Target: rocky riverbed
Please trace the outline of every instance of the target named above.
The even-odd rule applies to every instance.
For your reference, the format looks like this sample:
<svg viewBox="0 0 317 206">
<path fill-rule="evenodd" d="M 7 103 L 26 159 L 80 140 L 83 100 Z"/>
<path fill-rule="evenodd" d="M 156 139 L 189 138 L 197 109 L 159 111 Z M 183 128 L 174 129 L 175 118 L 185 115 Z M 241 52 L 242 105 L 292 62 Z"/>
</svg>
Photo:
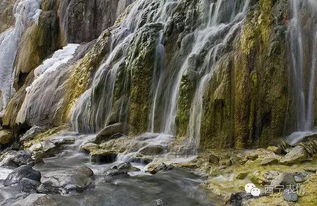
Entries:
<svg viewBox="0 0 317 206">
<path fill-rule="evenodd" d="M 48 137 L 39 134 L 28 141 L 34 141 L 31 147 L 21 147 L 19 151 L 14 148 L 9 148 L 2 152 L 0 160 L 0 204 L 9 206 L 14 205 L 18 206 L 45 205 L 88 205 L 117 206 L 127 205 L 131 206 L 186 205 L 190 206 L 197 205 L 217 205 L 218 198 L 212 196 L 201 186 L 205 179 L 189 170 L 161 164 L 150 171 L 145 167 L 155 160 L 150 158 L 158 158 L 157 154 L 162 154 L 167 152 L 157 148 L 164 148 L 164 143 L 156 146 L 142 147 L 141 154 L 145 157 L 133 158 L 134 154 L 127 150 L 127 155 L 119 153 L 115 148 L 104 153 L 88 154 L 86 148 L 93 145 L 97 135 L 79 135 L 72 132 L 61 131 Z M 132 142 L 125 141 L 129 146 Z M 152 134 L 151 138 L 156 137 Z"/>
<path fill-rule="evenodd" d="M 66 205 L 105 205 L 109 206 L 126 205 L 132 206 L 163 205 L 262 205 L 316 205 L 317 170 L 316 151 L 316 139 L 312 137 L 297 145 L 291 146 L 284 142 L 277 146 L 271 146 L 266 149 L 236 150 L 211 150 L 195 156 L 185 154 L 184 144 L 180 144 L 171 136 L 167 135 L 147 133 L 134 138 L 117 135 L 110 138 L 100 134 L 95 135 L 80 135 L 63 129 L 47 131 L 31 135 L 31 129 L 26 135 L 30 135 L 19 150 L 12 147 L 3 151 L 0 160 L 1 170 L 1 190 L 0 197 L 1 205 Z M 253 183 L 262 192 L 256 197 L 245 191 L 245 185 Z"/>
</svg>

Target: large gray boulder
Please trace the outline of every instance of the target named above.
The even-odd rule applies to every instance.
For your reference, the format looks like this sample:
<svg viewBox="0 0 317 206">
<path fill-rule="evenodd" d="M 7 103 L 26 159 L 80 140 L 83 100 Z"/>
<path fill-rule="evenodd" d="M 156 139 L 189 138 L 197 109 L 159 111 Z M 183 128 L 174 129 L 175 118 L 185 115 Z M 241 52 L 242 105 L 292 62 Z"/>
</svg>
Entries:
<svg viewBox="0 0 317 206">
<path fill-rule="evenodd" d="M 75 191 L 80 192 L 91 186 L 93 182 L 93 178 L 94 174 L 92 170 L 86 166 L 81 166 L 81 167 L 69 169 L 68 170 L 52 171 L 43 175 L 41 180 L 42 184 L 38 187 L 38 191 L 44 193 L 55 193 L 66 194 L 70 192 L 71 191 Z"/>
<path fill-rule="evenodd" d="M 13 185 L 18 184 L 22 181 L 21 180 L 25 178 L 28 179 L 36 181 L 40 181 L 41 177 L 41 173 L 39 171 L 35 170 L 30 166 L 29 165 L 25 165 L 15 169 L 13 172 L 9 174 L 7 178 L 5 179 L 4 184 L 5 186 L 9 186 Z"/>
</svg>

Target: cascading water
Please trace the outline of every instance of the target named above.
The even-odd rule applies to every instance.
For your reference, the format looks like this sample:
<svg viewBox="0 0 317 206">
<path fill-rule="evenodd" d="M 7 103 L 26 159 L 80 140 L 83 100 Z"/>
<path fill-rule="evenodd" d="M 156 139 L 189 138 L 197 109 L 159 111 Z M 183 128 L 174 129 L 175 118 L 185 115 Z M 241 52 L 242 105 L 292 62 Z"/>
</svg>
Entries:
<svg viewBox="0 0 317 206">
<path fill-rule="evenodd" d="M 13 28 L 10 28 L 1 34 L 0 35 L 0 85 L 2 97 L 2 106 L 1 110 L 6 106 L 12 94 L 13 90 L 12 86 L 13 82 L 13 70 L 14 64 L 18 49 L 21 38 L 23 33 L 32 22 L 37 22 L 40 12 L 39 8 L 40 4 L 40 0 L 22 0 L 17 2 L 14 8 L 15 24 Z"/>
<path fill-rule="evenodd" d="M 233 1 L 235 0 L 214 2 L 207 0 L 200 2 L 203 11 L 202 18 L 202 25 L 187 35 L 194 36 L 193 40 L 190 44 L 189 51 L 183 51 L 183 58 L 184 63 L 175 68 L 169 68 L 165 61 L 165 48 L 164 41 L 169 20 L 173 17 L 173 10 L 181 3 L 173 0 L 168 0 L 160 2 L 153 2 L 149 0 L 142 1 L 136 1 L 130 10 L 128 15 L 111 34 L 111 46 L 110 51 L 97 71 L 94 78 L 92 87 L 81 96 L 73 113 L 72 122 L 73 128 L 78 131 L 89 133 L 98 131 L 110 123 L 110 118 L 113 107 L 113 96 L 115 84 L 118 77 L 118 71 L 126 68 L 127 57 L 129 48 L 138 31 L 148 23 L 159 23 L 163 25 L 163 29 L 160 30 L 157 41 L 152 83 L 151 102 L 151 108 L 149 113 L 148 132 L 164 134 L 162 137 L 175 135 L 176 126 L 175 121 L 178 107 L 179 95 L 182 79 L 191 70 L 194 60 L 204 62 L 200 65 L 195 65 L 195 70 L 199 77 L 192 105 L 188 133 L 190 137 L 189 145 L 193 148 L 197 148 L 199 144 L 202 106 L 202 101 L 205 89 L 212 76 L 214 66 L 218 60 L 219 56 L 224 53 L 239 29 L 249 5 L 250 0 Z M 122 81 L 129 81 L 127 78 Z M 103 91 L 103 95 L 99 94 Z M 120 111 L 125 110 L 121 108 Z"/>
<path fill-rule="evenodd" d="M 302 140 L 305 136 L 313 134 L 314 120 L 314 113 L 315 115 L 314 106 L 315 99 L 316 77 L 317 55 L 316 56 L 317 48 L 317 24 L 316 20 L 317 16 L 317 5 L 316 1 L 310 0 L 299 1 L 295 0 L 290 0 L 290 3 L 292 18 L 289 23 L 289 49 L 290 53 L 289 56 L 291 64 L 290 67 L 291 77 L 293 88 L 294 99 L 296 114 L 296 131 L 288 137 L 289 143 L 293 144 Z"/>
<path fill-rule="evenodd" d="M 210 3 L 206 9 L 206 19 L 205 24 L 194 32 L 195 37 L 191 51 L 185 60 L 184 64 L 181 67 L 173 80 L 173 83 L 169 89 L 172 91 L 170 97 L 166 99 L 165 120 L 163 123 L 161 132 L 174 135 L 175 133 L 175 120 L 177 113 L 177 108 L 180 89 L 182 78 L 189 70 L 191 68 L 193 59 L 197 58 L 198 56 L 202 58 L 204 63 L 197 69 L 199 74 L 201 77 L 197 87 L 191 110 L 189 126 L 188 131 L 190 139 L 188 144 L 192 153 L 194 154 L 199 145 L 202 105 L 202 101 L 205 89 L 212 75 L 212 72 L 214 65 L 217 61 L 218 56 L 223 53 L 226 48 L 240 27 L 240 26 L 249 4 L 249 0 L 239 2 L 241 1 L 220 1 Z M 152 132 L 154 123 L 152 119 Z M 207 55 L 204 51 L 208 51 Z"/>
<path fill-rule="evenodd" d="M 158 10 L 154 10 L 152 15 L 149 14 L 147 10 L 151 10 L 151 6 L 153 6 L 153 2 L 149 0 L 136 1 L 130 10 L 128 15 L 120 25 L 112 31 L 111 38 L 112 43 L 109 54 L 104 60 L 104 63 L 99 67 L 95 76 L 92 87 L 81 96 L 73 113 L 72 120 L 72 124 L 75 130 L 89 133 L 98 131 L 108 124 L 110 120 L 109 120 L 112 110 L 114 88 L 118 75 L 118 71 L 126 66 L 127 56 L 132 41 L 136 36 L 136 32 L 145 24 L 139 25 L 143 21 L 144 15 L 148 15 L 147 20 L 149 22 L 160 22 L 167 19 L 167 8 L 174 3 L 170 0 L 161 2 Z M 160 65 L 161 58 L 157 58 L 156 65 Z M 100 97 L 96 94 L 104 91 L 104 95 Z M 163 49 L 163 45 L 159 45 L 158 48 Z M 161 34 L 159 38 L 163 38 Z"/>
<path fill-rule="evenodd" d="M 114 29 L 111 34 L 110 54 L 104 59 L 104 63 L 102 63 L 98 69 L 94 79 L 92 87 L 83 94 L 78 101 L 72 116 L 72 124 L 74 129 L 81 132 L 92 133 L 98 131 L 104 127 L 109 119 L 112 108 L 113 94 L 118 71 L 125 63 L 127 55 L 128 47 L 132 39 L 134 33 L 138 26 L 142 13 L 140 11 L 144 7 L 146 0 L 135 2 L 128 15 L 120 25 L 120 27 Z M 100 94 L 100 92 L 104 92 L 104 94 Z"/>
</svg>

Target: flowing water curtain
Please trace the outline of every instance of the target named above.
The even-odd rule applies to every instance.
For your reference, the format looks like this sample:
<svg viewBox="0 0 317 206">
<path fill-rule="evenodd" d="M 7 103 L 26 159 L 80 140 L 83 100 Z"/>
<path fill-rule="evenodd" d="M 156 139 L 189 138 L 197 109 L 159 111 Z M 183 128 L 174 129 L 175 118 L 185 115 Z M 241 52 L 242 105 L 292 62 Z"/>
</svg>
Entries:
<svg viewBox="0 0 317 206">
<path fill-rule="evenodd" d="M 0 86 L 2 98 L 2 106 L 1 110 L 6 106 L 13 92 L 13 84 L 14 64 L 18 49 L 20 41 L 24 31 L 33 23 L 37 23 L 40 13 L 40 0 L 21 0 L 16 2 L 13 10 L 15 18 L 15 23 L 13 27 L 0 34 Z"/>
<path fill-rule="evenodd" d="M 79 99 L 73 111 L 72 118 L 72 124 L 74 129 L 79 132 L 91 133 L 96 132 L 103 128 L 107 123 L 111 114 L 113 97 L 114 87 L 116 82 L 118 70 L 124 67 L 126 56 L 127 58 L 128 47 L 142 19 L 142 15 L 145 15 L 146 7 L 150 5 L 151 0 L 139 0 L 134 3 L 128 14 L 118 26 L 111 31 L 110 53 L 105 58 L 99 67 L 93 80 L 93 83 L 90 89 L 83 94 Z"/>
<path fill-rule="evenodd" d="M 112 33 L 111 38 L 112 42 L 111 53 L 107 55 L 98 70 L 94 78 L 92 87 L 84 93 L 77 103 L 72 116 L 72 123 L 75 130 L 88 133 L 97 131 L 101 129 L 106 125 L 110 123 L 110 118 L 113 107 L 114 85 L 118 76 L 118 72 L 126 69 L 127 55 L 128 50 L 134 40 L 137 36 L 137 31 L 148 24 L 159 23 L 163 25 L 163 29 L 159 31 L 155 54 L 151 93 L 151 106 L 149 114 L 148 127 L 148 131 L 175 135 L 176 127 L 175 123 L 178 107 L 180 89 L 182 80 L 188 73 L 193 72 L 197 73 L 198 77 L 195 93 L 190 114 L 190 126 L 188 129 L 188 135 L 191 136 L 191 141 L 195 148 L 199 143 L 199 133 L 201 121 L 201 103 L 206 85 L 207 86 L 212 74 L 213 66 L 221 55 L 226 52 L 228 45 L 232 40 L 234 36 L 239 29 L 249 5 L 249 0 L 233 1 L 235 0 L 225 1 L 221 0 L 216 2 L 205 0 L 200 1 L 196 6 L 201 7 L 201 11 L 202 25 L 187 35 L 195 37 L 186 50 L 180 52 L 185 56 L 177 61 L 185 63 L 175 67 L 174 65 L 167 67 L 165 60 L 165 49 L 164 41 L 168 24 L 174 14 L 175 8 L 185 2 L 179 1 L 167 0 L 158 2 L 154 2 L 150 0 L 144 0 L 135 2 L 127 16 Z M 122 81 L 127 82 L 130 80 L 126 77 Z M 183 39 L 187 39 L 186 35 Z"/>
<path fill-rule="evenodd" d="M 185 59 L 183 64 L 179 67 L 173 77 L 169 79 L 167 90 L 171 93 L 163 101 L 165 107 L 163 111 L 164 119 L 158 129 L 155 129 L 155 112 L 156 116 L 162 115 L 155 111 L 157 105 L 159 101 L 157 98 L 157 93 L 155 93 L 151 116 L 150 132 L 158 131 L 162 133 L 174 135 L 176 134 L 176 126 L 175 121 L 177 114 L 180 93 L 182 81 L 185 76 L 194 71 L 198 77 L 198 78 L 190 112 L 190 117 L 188 130 L 187 134 L 190 138 L 188 144 L 194 152 L 195 152 L 199 144 L 200 134 L 200 128 L 202 116 L 202 102 L 206 87 L 208 85 L 212 75 L 214 66 L 221 55 L 226 52 L 226 47 L 230 44 L 236 33 L 239 29 L 249 6 L 249 0 L 244 1 L 219 1 L 215 2 L 211 1 L 204 1 L 202 5 L 204 13 L 200 15 L 204 18 L 203 24 L 192 33 L 188 35 L 194 35 L 194 39 L 191 44 L 191 48 Z M 163 59 L 164 49 L 159 45 L 157 53 L 157 59 Z M 159 81 L 156 91 L 166 91 L 166 81 L 162 85 Z M 157 67 L 162 67 L 162 65 L 158 65 Z"/>
<path fill-rule="evenodd" d="M 296 115 L 296 131 L 311 131 L 314 126 L 315 110 L 314 112 L 315 95 L 316 81 L 317 51 L 317 3 L 313 0 L 306 0 L 300 1 L 294 0 L 290 0 L 290 4 L 292 17 L 289 24 L 289 29 L 288 33 L 289 37 L 289 56 L 291 64 L 290 68 L 292 84 Z"/>
</svg>

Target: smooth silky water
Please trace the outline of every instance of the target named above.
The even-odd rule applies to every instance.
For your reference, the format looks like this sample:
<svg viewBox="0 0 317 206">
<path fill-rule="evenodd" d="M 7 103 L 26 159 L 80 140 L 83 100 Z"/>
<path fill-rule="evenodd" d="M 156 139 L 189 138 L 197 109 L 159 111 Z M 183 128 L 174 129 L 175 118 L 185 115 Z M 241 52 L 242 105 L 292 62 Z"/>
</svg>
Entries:
<svg viewBox="0 0 317 206">
<path fill-rule="evenodd" d="M 154 206 L 158 205 L 179 206 L 207 206 L 216 205 L 216 199 L 211 199 L 204 190 L 200 186 L 203 181 L 203 178 L 188 171 L 181 169 L 174 169 L 170 171 L 162 172 L 152 175 L 140 171 L 137 175 L 112 177 L 105 176 L 104 173 L 114 165 L 122 162 L 122 157 L 117 159 L 114 163 L 108 164 L 97 164 L 91 163 L 89 155 L 81 151 L 78 147 L 94 139 L 95 135 L 79 135 L 73 132 L 66 132 L 52 138 L 76 138 L 75 144 L 65 146 L 53 156 L 43 159 L 43 163 L 37 164 L 34 168 L 42 173 L 42 177 L 60 173 L 67 174 L 67 171 L 74 170 L 80 166 L 86 165 L 94 171 L 94 181 L 93 185 L 81 193 L 74 192 L 62 195 L 52 194 L 48 194 L 59 205 L 80 206 L 86 206 L 90 205 L 99 206 Z M 23 196 L 23 193 L 18 193 L 16 188 L 12 187 L 3 187 L 1 184 L 6 176 L 12 171 L 8 169 L 0 168 L 0 205 L 7 206 L 11 205 L 19 196 Z"/>
<path fill-rule="evenodd" d="M 316 1 L 312 0 L 296 1 L 298 0 L 290 0 L 291 15 L 292 17 L 290 21 L 288 30 L 289 44 L 289 58 L 291 63 L 290 67 L 291 77 L 291 81 L 293 89 L 293 100 L 295 105 L 296 117 L 295 123 L 296 123 L 294 132 L 285 139 L 291 144 L 294 144 L 301 141 L 306 137 L 317 133 L 314 128 L 315 124 L 314 115 L 315 117 L 315 109 L 316 78 L 317 56 L 316 58 L 317 46 L 317 23 L 315 19 L 317 18 L 317 5 Z"/>
</svg>

